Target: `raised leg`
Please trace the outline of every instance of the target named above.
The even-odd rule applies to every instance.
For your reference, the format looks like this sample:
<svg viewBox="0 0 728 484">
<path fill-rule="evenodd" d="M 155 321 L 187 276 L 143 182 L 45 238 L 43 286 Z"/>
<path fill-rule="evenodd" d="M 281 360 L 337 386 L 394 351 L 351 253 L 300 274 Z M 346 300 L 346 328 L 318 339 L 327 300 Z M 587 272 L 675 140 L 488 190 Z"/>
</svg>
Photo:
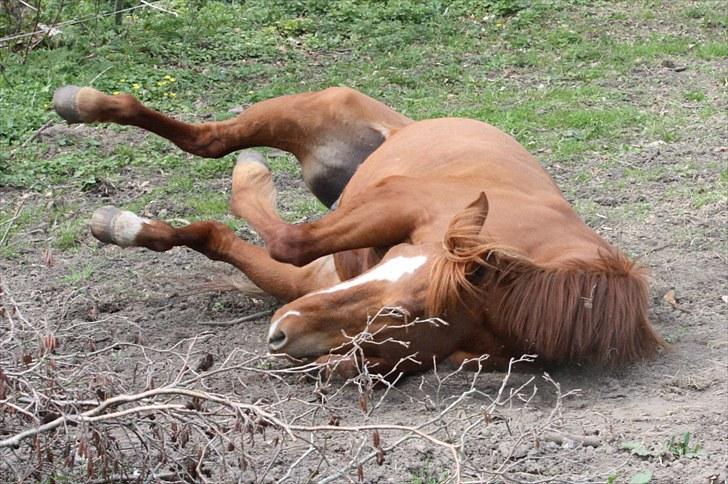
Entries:
<svg viewBox="0 0 728 484">
<path fill-rule="evenodd" d="M 417 189 L 427 190 L 419 179 L 397 176 L 388 178 L 349 200 L 321 219 L 311 223 L 291 225 L 276 222 L 266 227 L 261 233 L 270 254 L 276 260 L 302 266 L 321 256 L 354 249 L 377 247 L 387 247 L 406 242 L 411 242 L 413 234 L 427 214 L 421 204 L 407 203 L 408 193 L 415 193 Z"/>
<path fill-rule="evenodd" d="M 285 224 L 275 209 L 276 201 L 276 190 L 272 180 L 272 174 L 262 154 L 253 150 L 244 150 L 239 155 L 232 175 L 232 194 L 230 204 L 230 210 L 233 215 L 245 220 L 260 234 L 267 234 L 275 227 Z"/>
<path fill-rule="evenodd" d="M 232 195 L 230 205 L 231 212 L 236 216 L 245 220 L 268 242 L 274 242 L 274 237 L 282 231 L 288 230 L 289 225 L 280 217 L 275 208 L 276 193 L 270 170 L 261 154 L 253 150 L 244 150 L 239 154 L 232 178 Z M 373 258 L 368 248 L 361 251 L 343 251 L 336 254 L 339 259 L 336 263 L 339 274 L 345 279 L 355 276 L 377 263 L 383 254 Z"/>
<path fill-rule="evenodd" d="M 199 124 L 191 124 L 176 120 L 146 107 L 132 96 L 125 93 L 111 96 L 89 87 L 66 86 L 57 90 L 54 96 L 54 108 L 63 118 L 72 123 L 110 122 L 136 126 L 155 133 L 171 141 L 185 151 L 204 157 L 218 157 L 246 147 L 267 146 L 279 148 L 293 153 L 302 164 L 304 180 L 313 193 L 329 207 L 334 203 L 359 164 L 381 145 L 390 134 L 411 121 L 383 104 L 356 91 L 345 88 L 332 88 L 318 92 L 284 96 L 257 103 L 233 119 Z"/>
<path fill-rule="evenodd" d="M 245 220 L 269 243 L 275 244 L 275 237 L 279 234 L 288 230 L 289 225 L 281 219 L 275 208 L 276 191 L 273 184 L 270 170 L 261 154 L 253 150 L 244 150 L 239 155 L 233 174 L 230 208 L 234 215 Z M 369 266 L 373 266 L 381 256 L 375 260 L 371 258 L 370 252 L 368 248 L 361 251 L 340 251 L 336 255 L 339 259 L 336 263 L 337 270 L 343 279 L 354 277 L 362 272 Z M 277 249 L 281 252 L 273 252 L 279 257 L 284 257 L 288 248 L 284 247 Z"/>
<path fill-rule="evenodd" d="M 290 301 L 313 291 L 328 287 L 339 282 L 331 255 L 300 268 L 273 260 L 266 250 L 242 240 L 226 225 L 213 221 L 196 222 L 180 228 L 174 228 L 165 222 L 146 219 L 127 211 L 122 211 L 114 207 L 103 207 L 95 212 L 90 224 L 93 235 L 99 240 L 124 247 L 135 246 L 145 247 L 157 251 L 166 251 L 176 246 L 186 246 L 203 254 L 212 259 L 230 263 L 245 273 L 252 282 L 266 292 L 284 301 Z M 270 223 L 284 223 L 275 211 L 275 190 L 269 170 L 261 154 L 247 149 L 240 154 L 233 176 L 231 207 L 233 213 L 250 219 L 254 224 L 254 228 Z"/>
<path fill-rule="evenodd" d="M 413 184 L 422 183 L 407 177 L 389 177 L 362 196 L 351 201 L 317 222 L 307 224 L 291 225 L 282 220 L 275 209 L 275 191 L 270 172 L 261 154 L 251 150 L 240 152 L 233 174 L 231 212 L 249 222 L 265 241 L 269 252 L 274 259 L 302 266 L 324 255 L 343 252 L 352 249 L 390 246 L 405 241 L 413 229 L 420 214 L 420 208 L 415 204 L 397 203 Z"/>
<path fill-rule="evenodd" d="M 226 225 L 213 221 L 196 222 L 180 228 L 175 228 L 164 222 L 151 220 L 139 217 L 131 212 L 108 206 L 97 210 L 94 214 L 90 224 L 93 235 L 102 242 L 111 243 L 124 247 L 138 246 L 157 251 L 166 251 L 176 246 L 186 246 L 205 255 L 211 259 L 227 262 L 244 272 L 251 281 L 266 292 L 283 301 L 290 301 L 310 292 L 333 285 L 339 281 L 333 266 L 332 257 L 323 258 L 301 268 L 278 262 L 270 258 L 265 250 L 242 240 Z"/>
</svg>

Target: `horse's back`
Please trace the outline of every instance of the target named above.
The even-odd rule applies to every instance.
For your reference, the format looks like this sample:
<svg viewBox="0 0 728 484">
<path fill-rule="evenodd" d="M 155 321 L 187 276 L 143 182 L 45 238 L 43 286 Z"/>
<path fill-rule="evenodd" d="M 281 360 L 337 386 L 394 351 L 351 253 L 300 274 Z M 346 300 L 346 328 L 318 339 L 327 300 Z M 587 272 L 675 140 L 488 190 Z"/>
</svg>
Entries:
<svg viewBox="0 0 728 484">
<path fill-rule="evenodd" d="M 546 262 L 585 255 L 596 256 L 597 249 L 606 245 L 576 214 L 550 176 L 534 157 L 509 135 L 488 124 L 470 119 L 444 118 L 416 122 L 402 128 L 395 133 L 360 166 L 345 189 L 341 203 L 392 177 L 409 177 L 412 182 L 403 194 L 403 203 L 421 204 L 428 213 L 427 220 L 413 235 L 413 243 L 440 240 L 453 216 L 484 191 L 488 197 L 490 209 L 483 233 L 500 243 L 542 262 Z"/>
<path fill-rule="evenodd" d="M 387 177 L 396 175 L 435 179 L 445 177 L 477 180 L 480 185 L 500 188 L 507 187 L 529 193 L 536 191 L 548 191 L 560 193 L 550 177 L 533 156 L 529 153 L 513 138 L 497 128 L 483 122 L 460 118 L 442 118 L 416 122 L 399 129 L 367 159 L 350 181 L 347 191 L 356 192 Z"/>
</svg>

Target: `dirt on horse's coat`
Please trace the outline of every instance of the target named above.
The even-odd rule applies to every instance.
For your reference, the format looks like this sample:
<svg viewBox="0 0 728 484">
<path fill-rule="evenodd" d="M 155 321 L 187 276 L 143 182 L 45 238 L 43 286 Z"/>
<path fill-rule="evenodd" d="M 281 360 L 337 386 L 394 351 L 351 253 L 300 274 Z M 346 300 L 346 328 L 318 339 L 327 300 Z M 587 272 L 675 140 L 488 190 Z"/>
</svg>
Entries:
<svg viewBox="0 0 728 484">
<path fill-rule="evenodd" d="M 275 211 L 276 192 L 264 157 L 253 151 L 242 151 L 233 172 L 231 212 L 249 222 L 265 241 L 265 248 L 249 244 L 220 222 L 204 221 L 177 228 L 108 206 L 97 210 L 90 223 L 93 234 L 103 242 L 162 251 L 183 245 L 239 268 L 260 288 L 287 303 L 274 314 L 268 337 L 271 352 L 328 362 L 333 348 L 345 352 L 351 337 L 366 329 L 376 335 L 376 340 L 362 346 L 366 359 L 384 373 L 395 366 L 405 372 L 418 371 L 446 358 L 455 364 L 487 354 L 486 367 L 503 368 L 512 356 L 537 353 L 542 364 L 580 362 L 616 366 L 652 356 L 665 344 L 648 322 L 648 289 L 644 271 L 583 223 L 545 170 L 520 144 L 497 128 L 474 120 L 453 118 L 413 121 L 355 90 L 340 88 L 275 98 L 256 104 L 232 120 L 199 124 L 183 123 L 147 108 L 129 94 L 106 95 L 92 88 L 67 86 L 55 92 L 55 110 L 70 122 L 109 122 L 138 126 L 168 139 L 187 152 L 214 158 L 248 147 L 269 146 L 292 152 L 301 163 L 304 181 L 315 196 L 334 210 L 316 222 L 293 225 L 285 223 Z M 440 317 L 449 324 L 404 325 L 393 315 L 368 318 L 384 306 L 400 307 L 412 318 Z M 356 361 L 338 368 L 354 372 Z M 386 339 L 408 341 L 406 347 Z"/>
</svg>

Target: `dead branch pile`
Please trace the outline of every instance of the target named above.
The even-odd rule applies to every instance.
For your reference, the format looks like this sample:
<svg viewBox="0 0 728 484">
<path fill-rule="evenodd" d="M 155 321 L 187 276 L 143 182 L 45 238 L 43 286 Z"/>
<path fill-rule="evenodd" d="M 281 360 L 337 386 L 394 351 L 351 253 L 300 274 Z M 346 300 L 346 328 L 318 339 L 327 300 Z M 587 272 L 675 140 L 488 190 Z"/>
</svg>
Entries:
<svg viewBox="0 0 728 484">
<path fill-rule="evenodd" d="M 283 362 L 273 356 L 235 349 L 215 350 L 216 333 L 206 331 L 165 348 L 144 344 L 137 326 L 120 316 L 84 322 L 63 316 L 66 306 L 81 294 L 67 296 L 60 304 L 61 317 L 45 320 L 26 317 L 26 305 L 18 302 L 0 279 L 0 480 L 6 482 L 65 479 L 71 482 L 231 482 L 367 482 L 377 477 L 387 481 L 395 476 L 425 475 L 427 479 L 448 482 L 518 481 L 540 476 L 539 457 L 549 444 L 561 452 L 599 443 L 592 439 L 571 437 L 561 432 L 561 405 L 567 394 L 547 375 L 497 374 L 438 368 L 402 385 L 396 371 L 385 376 L 364 365 L 357 376 L 344 381 L 332 377 L 331 369 L 312 364 Z M 541 380 L 552 395 L 548 410 L 532 404 Z M 373 340 L 367 331 L 353 338 L 349 358 L 360 355 L 360 342 Z M 435 320 L 408 322 L 402 324 L 445 324 Z M 526 355 L 513 363 L 532 360 Z M 398 310 L 384 308 L 390 316 Z"/>
</svg>

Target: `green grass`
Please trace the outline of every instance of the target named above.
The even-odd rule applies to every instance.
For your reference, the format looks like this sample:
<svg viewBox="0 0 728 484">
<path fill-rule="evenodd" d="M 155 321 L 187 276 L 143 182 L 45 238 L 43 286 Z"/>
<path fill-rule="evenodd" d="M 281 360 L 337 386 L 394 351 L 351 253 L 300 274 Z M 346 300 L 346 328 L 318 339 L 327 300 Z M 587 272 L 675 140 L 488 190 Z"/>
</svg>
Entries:
<svg viewBox="0 0 728 484">
<path fill-rule="evenodd" d="M 90 264 L 86 264 L 84 265 L 80 265 L 72 269 L 69 273 L 64 276 L 64 280 L 71 283 L 77 283 L 82 282 L 88 279 L 94 274 L 95 268 Z"/>
<path fill-rule="evenodd" d="M 229 204 L 228 198 L 227 194 L 213 193 L 208 194 L 194 195 L 188 198 L 186 202 L 188 207 L 199 219 L 212 218 L 226 212 Z"/>
<path fill-rule="evenodd" d="M 320 215 L 326 213 L 328 210 L 322 203 L 313 197 L 306 197 L 304 198 L 298 198 L 294 200 L 287 212 L 283 213 L 283 217 L 290 222 L 300 221 L 303 219 L 312 215 Z"/>
<path fill-rule="evenodd" d="M 701 102 L 705 101 L 705 93 L 702 91 L 696 89 L 696 90 L 685 91 L 685 98 L 689 101 Z"/>
<path fill-rule="evenodd" d="M 656 70 L 666 61 L 693 69 L 707 69 L 719 85 L 726 73 L 703 63 L 728 59 L 728 41 L 719 31 L 727 25 L 726 16 L 709 2 L 677 2 L 665 11 L 652 2 L 590 2 L 583 0 L 455 0 L 401 0 L 381 3 L 370 0 L 253 0 L 242 2 L 172 0 L 168 3 L 178 17 L 143 8 L 127 16 L 118 28 L 110 17 L 64 27 L 61 37 L 30 50 L 0 48 L 0 185 L 37 192 L 92 190 L 100 181 L 123 185 L 126 178 L 150 179 L 150 187 L 124 202 L 124 207 L 138 212 L 156 200 L 165 199 L 172 208 L 170 216 L 189 219 L 216 218 L 237 227 L 243 225 L 227 215 L 227 193 L 210 194 L 205 181 L 229 177 L 235 156 L 206 160 L 188 155 L 155 136 L 139 137 L 126 127 L 99 128 L 83 136 L 57 136 L 34 143 L 27 140 L 44 122 L 61 122 L 49 107 L 54 89 L 65 84 L 89 85 L 107 92 L 129 91 L 151 107 L 191 121 L 230 118 L 229 109 L 278 95 L 346 84 L 386 102 L 411 117 L 465 116 L 485 120 L 509 132 L 531 151 L 548 150 L 547 161 L 573 167 L 580 182 L 588 182 L 589 174 L 578 167 L 596 151 L 618 159 L 624 146 L 639 144 L 640 140 L 678 142 L 691 117 L 678 108 L 664 113 L 642 107 L 650 104 L 646 92 L 641 103 L 625 93 L 623 79 L 637 69 Z M 671 102 L 699 104 L 704 123 L 719 113 L 706 86 L 692 86 Z M 55 245 L 64 249 L 76 246 L 82 226 L 70 222 L 52 225 Z M 85 0 L 68 5 L 58 18 L 65 19 L 96 13 L 105 3 Z M 308 200 L 294 203 L 284 216 L 292 221 L 321 213 L 324 208 Z M 664 16 L 679 18 L 684 28 L 674 32 L 629 27 L 636 22 L 661 23 Z M 274 172 L 300 177 L 300 167 L 288 157 L 269 157 Z M 716 201 L 715 188 L 691 197 L 695 206 Z M 48 0 L 43 20 L 50 24 L 59 4 Z M 0 14 L 0 37 L 11 31 L 11 20 Z M 33 220 L 13 224 L 11 236 L 25 230 Z"/>
<path fill-rule="evenodd" d="M 61 224 L 55 231 L 56 235 L 54 243 L 55 247 L 66 250 L 77 247 L 79 239 L 86 230 L 86 224 L 78 220 L 71 221 Z"/>
<path fill-rule="evenodd" d="M 409 484 L 436 484 L 448 481 L 448 473 L 436 469 L 436 465 L 432 463 L 429 459 L 426 459 L 423 464 L 409 480 Z"/>
</svg>

